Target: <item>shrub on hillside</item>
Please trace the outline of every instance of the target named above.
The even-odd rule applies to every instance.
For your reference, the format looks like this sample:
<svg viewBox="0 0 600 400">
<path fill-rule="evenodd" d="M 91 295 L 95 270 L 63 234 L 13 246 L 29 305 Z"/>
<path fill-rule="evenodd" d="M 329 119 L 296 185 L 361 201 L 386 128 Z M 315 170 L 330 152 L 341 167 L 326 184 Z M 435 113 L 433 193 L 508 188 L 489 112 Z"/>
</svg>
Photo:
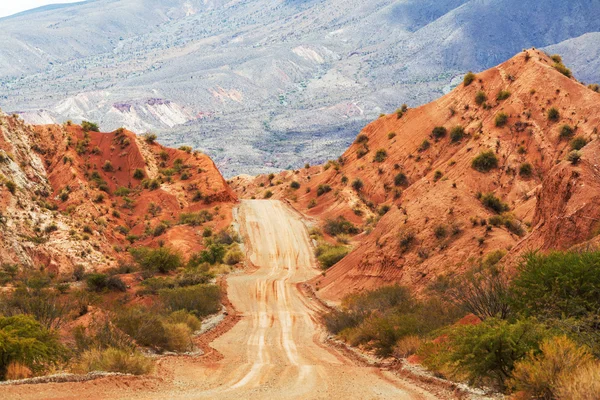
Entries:
<svg viewBox="0 0 600 400">
<path fill-rule="evenodd" d="M 384 149 L 378 149 L 373 159 L 373 162 L 377 162 L 380 163 L 386 160 L 387 158 L 387 151 Z"/>
<path fill-rule="evenodd" d="M 520 165 L 519 170 L 519 175 L 523 177 L 527 178 L 531 177 L 533 172 L 533 168 L 531 164 L 529 163 L 524 163 Z"/>
<path fill-rule="evenodd" d="M 6 292 L 0 295 L 0 314 L 7 317 L 21 315 L 19 314 L 31 315 L 47 329 L 59 329 L 65 321 L 72 308 L 71 304 L 66 300 L 58 295 L 54 290 L 48 288 L 50 281 L 45 279 L 47 277 L 32 277 L 26 281 L 26 286 L 19 286 L 12 292 Z"/>
<path fill-rule="evenodd" d="M 138 168 L 134 170 L 133 177 L 134 179 L 141 180 L 145 178 L 145 174 L 143 170 Z"/>
<path fill-rule="evenodd" d="M 495 154 L 492 150 L 482 152 L 472 160 L 472 168 L 480 172 L 487 172 L 498 167 L 498 159 Z"/>
<path fill-rule="evenodd" d="M 355 178 L 352 183 L 351 185 L 354 190 L 358 192 L 361 191 L 364 186 L 363 182 L 361 179 L 357 178 Z"/>
<path fill-rule="evenodd" d="M 442 126 L 437 126 L 439 127 L 435 127 L 432 131 L 432 137 L 437 140 L 438 139 L 440 139 L 446 136 L 447 132 L 447 130 L 446 128 Z"/>
<path fill-rule="evenodd" d="M 468 86 L 476 79 L 476 75 L 473 72 L 469 71 L 464 77 L 463 82 L 464 86 Z"/>
<path fill-rule="evenodd" d="M 95 371 L 116 372 L 137 375 L 142 375 L 151 373 L 154 369 L 154 363 L 139 352 L 135 351 L 129 351 L 113 348 L 109 348 L 104 350 L 94 349 L 88 350 L 81 355 L 79 361 L 73 368 L 74 372 L 83 374 Z"/>
<path fill-rule="evenodd" d="M 577 136 L 570 141 L 570 144 L 571 150 L 580 150 L 587 145 L 587 141 L 584 137 L 580 136 Z"/>
<path fill-rule="evenodd" d="M 358 228 L 344 217 L 339 215 L 336 219 L 327 219 L 324 226 L 324 231 L 328 234 L 332 236 L 336 236 L 342 234 L 354 235 L 359 233 L 360 231 Z"/>
<path fill-rule="evenodd" d="M 458 142 L 462 140 L 465 135 L 465 131 L 463 127 L 459 125 L 458 125 L 454 127 L 453 127 L 450 132 L 450 138 L 452 142 Z"/>
<path fill-rule="evenodd" d="M 560 118 L 560 113 L 558 109 L 554 107 L 552 107 L 548 110 L 547 115 L 548 119 L 551 121 L 555 122 L 559 120 Z"/>
<path fill-rule="evenodd" d="M 95 132 L 99 132 L 99 128 L 98 124 L 92 122 L 86 121 L 82 121 L 82 122 L 81 126 L 84 132 L 94 131 Z"/>
<path fill-rule="evenodd" d="M 141 269 L 151 272 L 156 272 L 165 273 L 177 269 L 183 265 L 182 258 L 178 252 L 174 251 L 167 247 L 163 247 L 155 249 L 142 247 L 140 248 L 134 248 L 129 251 Z"/>
<path fill-rule="evenodd" d="M 4 380 L 6 378 L 7 370 L 10 364 L 17 363 L 26 367 L 34 373 L 39 373 L 49 366 L 56 365 L 65 360 L 66 350 L 59 341 L 57 335 L 53 332 L 45 328 L 31 316 L 23 315 L 17 315 L 10 317 L 0 317 L 0 379 Z"/>
<path fill-rule="evenodd" d="M 505 100 L 509 98 L 511 94 L 509 91 L 505 90 L 502 90 L 498 92 L 497 96 L 497 100 L 500 101 Z"/>
<path fill-rule="evenodd" d="M 557 388 L 557 398 L 561 399 L 584 400 L 595 400 L 600 399 L 600 362 L 595 362 L 582 367 L 576 371 L 562 379 Z"/>
<path fill-rule="evenodd" d="M 406 186 L 408 183 L 408 179 L 405 173 L 398 173 L 394 178 L 394 185 L 397 186 Z"/>
<path fill-rule="evenodd" d="M 355 142 L 355 143 L 359 144 L 363 144 L 368 142 L 369 141 L 369 137 L 365 134 L 360 134 L 356 137 Z"/>
<path fill-rule="evenodd" d="M 317 196 L 320 196 L 324 194 L 329 193 L 332 189 L 330 185 L 324 184 L 323 185 L 319 185 L 317 188 Z"/>
<path fill-rule="evenodd" d="M 559 136 L 561 140 L 569 139 L 574 135 L 575 129 L 569 125 L 567 123 L 560 128 L 560 132 Z"/>
<path fill-rule="evenodd" d="M 183 225 L 198 226 L 213 220 L 213 216 L 210 212 L 206 210 L 201 210 L 203 211 L 188 213 L 181 213 L 179 219 L 179 223 Z"/>
<path fill-rule="evenodd" d="M 497 213 L 501 213 L 509 210 L 509 206 L 503 202 L 497 197 L 492 193 L 486 193 L 481 196 L 480 200 L 483 205 L 488 208 Z"/>
<path fill-rule="evenodd" d="M 316 253 L 317 259 L 323 269 L 327 269 L 333 266 L 342 259 L 349 253 L 349 249 L 344 246 L 335 246 L 327 244 L 322 244 L 316 248 Z"/>
<path fill-rule="evenodd" d="M 506 114 L 507 113 L 501 112 L 497 114 L 495 118 L 495 126 L 498 127 L 503 127 L 507 124 L 508 120 L 508 115 Z"/>
<path fill-rule="evenodd" d="M 482 105 L 487 101 L 487 96 L 484 91 L 479 91 L 476 93 L 475 100 L 476 104 L 481 106 Z"/>
<path fill-rule="evenodd" d="M 181 310 L 185 310 L 199 317 L 206 316 L 218 312 L 220 309 L 221 292 L 219 287 L 214 285 L 197 285 L 183 288 L 165 289 L 159 291 L 159 297 L 166 309 L 172 312 Z"/>
<path fill-rule="evenodd" d="M 582 154 L 581 152 L 576 150 L 572 150 L 567 156 L 567 161 L 571 162 L 572 164 L 576 164 L 581 160 Z"/>
</svg>

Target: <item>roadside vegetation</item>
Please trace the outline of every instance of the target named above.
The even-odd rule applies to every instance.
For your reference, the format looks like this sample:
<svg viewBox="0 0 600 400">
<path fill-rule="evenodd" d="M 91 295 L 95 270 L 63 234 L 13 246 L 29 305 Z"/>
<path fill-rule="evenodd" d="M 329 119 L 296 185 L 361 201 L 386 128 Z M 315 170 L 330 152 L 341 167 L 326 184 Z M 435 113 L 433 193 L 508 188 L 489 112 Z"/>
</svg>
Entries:
<svg viewBox="0 0 600 400">
<path fill-rule="evenodd" d="M 348 296 L 342 301 L 341 308 L 324 314 L 323 321 L 329 331 L 352 346 L 359 346 L 380 356 L 401 358 L 416 355 L 422 364 L 439 376 L 481 387 L 518 395 L 520 399 L 585 399 L 600 398 L 598 379 L 600 375 L 600 334 L 597 311 L 600 307 L 600 251 L 576 252 L 529 253 L 523 257 L 512 280 L 507 279 L 501 265 L 504 252 L 495 251 L 475 263 L 467 275 L 459 277 L 442 276 L 431 284 L 426 297 L 417 299 L 404 287 L 392 286 Z"/>
<path fill-rule="evenodd" d="M 201 329 L 202 319 L 221 310 L 221 288 L 214 283 L 217 276 L 227 272 L 244 258 L 238 244 L 240 239 L 228 229 L 215 233 L 210 230 L 204 230 L 204 250 L 187 257 L 168 247 L 149 248 L 139 247 L 129 249 L 134 264 L 122 264 L 117 268 L 102 272 L 86 271 L 80 265 L 69 275 L 57 275 L 41 270 L 6 264 L 0 265 L 0 277 L 5 288 L 0 295 L 0 380 L 20 379 L 46 374 L 52 371 L 69 371 L 80 373 L 99 371 L 128 373 L 137 375 L 151 373 L 154 369 L 154 363 L 147 355 L 168 352 L 188 352 L 194 350 L 194 333 Z"/>
</svg>

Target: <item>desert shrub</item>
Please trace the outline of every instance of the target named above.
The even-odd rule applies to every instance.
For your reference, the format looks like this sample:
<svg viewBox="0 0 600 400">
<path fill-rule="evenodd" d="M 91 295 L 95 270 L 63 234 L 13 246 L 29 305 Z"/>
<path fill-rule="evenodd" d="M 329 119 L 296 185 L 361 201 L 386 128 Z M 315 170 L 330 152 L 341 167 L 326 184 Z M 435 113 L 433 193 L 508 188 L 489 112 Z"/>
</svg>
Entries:
<svg viewBox="0 0 600 400">
<path fill-rule="evenodd" d="M 529 253 L 525 255 L 518 268 L 518 273 L 513 282 L 514 294 L 513 298 L 516 308 L 525 315 L 530 315 L 547 318 L 557 318 L 582 317 L 596 312 L 600 307 L 600 251 L 592 252 L 552 252 L 545 255 L 537 253 Z"/>
<path fill-rule="evenodd" d="M 359 144 L 363 144 L 368 142 L 369 140 L 368 136 L 365 134 L 360 134 L 356 137 L 355 142 L 355 143 Z"/>
<path fill-rule="evenodd" d="M 572 71 L 568 68 L 561 62 L 555 62 L 553 66 L 557 71 L 569 78 L 573 77 L 572 76 Z"/>
<path fill-rule="evenodd" d="M 384 149 L 378 149 L 373 159 L 373 162 L 378 162 L 380 163 L 386 160 L 387 158 L 387 151 Z"/>
<path fill-rule="evenodd" d="M 492 193 L 486 193 L 481 196 L 480 201 L 485 207 L 490 209 L 497 213 L 501 213 L 509 210 L 509 206 L 503 202 L 497 197 Z"/>
<path fill-rule="evenodd" d="M 167 344 L 166 349 L 170 351 L 181 352 L 185 352 L 193 349 L 193 344 L 191 336 L 192 332 L 188 325 L 184 323 L 164 323 L 165 332 L 167 337 Z"/>
<path fill-rule="evenodd" d="M 519 175 L 523 177 L 527 178 L 531 177 L 533 172 L 533 168 L 531 164 L 529 163 L 524 163 L 520 165 L 519 170 Z"/>
<path fill-rule="evenodd" d="M 433 178 L 434 182 L 436 182 L 443 177 L 443 173 L 439 170 L 436 170 L 434 173 Z"/>
<path fill-rule="evenodd" d="M 161 317 L 156 313 L 141 307 L 132 307 L 123 309 L 118 312 L 113 320 L 116 326 L 136 341 L 138 345 L 149 347 L 159 350 L 167 348 L 168 344 L 168 338 Z"/>
<path fill-rule="evenodd" d="M 573 136 L 575 131 L 574 128 L 567 124 L 566 124 L 561 127 L 559 132 L 559 136 L 561 140 L 569 139 Z"/>
<path fill-rule="evenodd" d="M 408 179 L 405 173 L 398 173 L 394 178 L 394 185 L 397 186 L 406 186 L 408 183 Z"/>
<path fill-rule="evenodd" d="M 391 208 L 391 206 L 386 204 L 383 204 L 377 211 L 378 215 L 382 216 L 388 213 Z"/>
<path fill-rule="evenodd" d="M 99 132 L 99 128 L 98 124 L 88 121 L 82 121 L 82 122 L 81 126 L 84 132 L 94 131 L 95 132 Z"/>
<path fill-rule="evenodd" d="M 476 79 L 476 75 L 472 72 L 470 71 L 464 76 L 463 81 L 464 86 L 468 86 Z"/>
<path fill-rule="evenodd" d="M 227 249 L 223 245 L 214 243 L 209 245 L 206 249 L 201 251 L 198 256 L 199 263 L 207 263 L 213 265 L 223 262 Z"/>
<path fill-rule="evenodd" d="M 113 172 L 114 170 L 114 168 L 112 164 L 109 160 L 106 160 L 103 165 L 102 168 L 105 172 Z"/>
<path fill-rule="evenodd" d="M 439 127 L 435 127 L 432 131 L 432 137 L 436 139 L 440 139 L 446 136 L 447 132 L 447 130 L 446 128 L 442 126 L 437 126 Z"/>
<path fill-rule="evenodd" d="M 482 105 L 487 101 L 487 96 L 484 91 L 479 91 L 476 93 L 475 100 L 476 104 L 481 106 Z"/>
<path fill-rule="evenodd" d="M 89 290 L 96 292 L 100 292 L 105 290 L 125 292 L 127 287 L 123 281 L 119 277 L 115 276 L 109 276 L 105 274 L 96 273 L 94 274 L 89 274 L 86 279 L 86 283 Z"/>
<path fill-rule="evenodd" d="M 194 213 L 184 213 L 180 214 L 179 221 L 180 224 L 194 226 L 198 226 L 213 220 L 213 216 L 208 210 L 204 210 Z"/>
<path fill-rule="evenodd" d="M 239 263 L 244 260 L 244 253 L 242 253 L 238 246 L 235 246 L 235 247 L 228 250 L 225 255 L 223 259 L 223 263 L 230 265 L 234 265 Z"/>
<path fill-rule="evenodd" d="M 338 216 L 337 218 L 333 219 L 327 219 L 324 226 L 324 231 L 328 234 L 332 236 L 336 236 L 340 234 L 345 234 L 354 235 L 359 233 L 360 231 L 355 225 L 342 216 Z"/>
<path fill-rule="evenodd" d="M 324 194 L 329 193 L 332 189 L 330 185 L 326 184 L 322 184 L 317 187 L 317 196 L 320 196 Z"/>
<path fill-rule="evenodd" d="M 398 237 L 398 245 L 401 253 L 403 253 L 407 252 L 415 241 L 416 240 L 416 236 L 414 232 L 412 230 L 408 229 L 404 229 L 399 232 Z"/>
<path fill-rule="evenodd" d="M 175 281 L 171 278 L 151 277 L 146 279 L 141 282 L 142 289 L 137 292 L 140 294 L 158 294 L 159 290 L 167 288 L 173 288 L 176 286 Z"/>
<path fill-rule="evenodd" d="M 600 92 L 600 85 L 596 83 L 592 84 L 589 84 L 587 87 L 592 90 L 596 92 Z"/>
<path fill-rule="evenodd" d="M 113 348 L 103 349 L 105 350 L 94 349 L 88 350 L 82 354 L 78 362 L 73 369 L 76 373 L 86 373 L 96 371 L 114 372 L 131 374 L 136 375 L 142 375 L 151 373 L 154 369 L 154 363 L 142 354 L 136 351 L 129 351 Z"/>
<path fill-rule="evenodd" d="M 6 181 L 5 180 L 4 184 L 10 193 L 14 195 L 16 191 L 17 187 L 14 181 L 10 180 Z"/>
<path fill-rule="evenodd" d="M 16 316 L 23 314 L 33 316 L 45 329 L 59 329 L 66 319 L 72 309 L 72 307 L 66 299 L 62 298 L 53 290 L 47 288 L 51 282 L 44 277 L 38 278 L 30 278 L 26 281 L 27 286 L 19 286 L 11 293 L 3 293 L 0 297 L 0 314 L 7 317 Z"/>
<path fill-rule="evenodd" d="M 352 183 L 351 185 L 354 190 L 358 192 L 361 191 L 364 186 L 364 185 L 363 181 L 359 178 L 355 178 Z"/>
<path fill-rule="evenodd" d="M 161 235 L 165 233 L 168 228 L 169 227 L 165 224 L 163 223 L 159 223 L 152 231 L 152 235 L 155 237 L 161 236 Z"/>
<path fill-rule="evenodd" d="M 317 259 L 323 269 L 327 269 L 334 265 L 342 259 L 349 253 L 349 249 L 344 246 L 334 246 L 327 244 L 321 244 L 316 251 Z"/>
<path fill-rule="evenodd" d="M 580 136 L 577 136 L 570 141 L 570 146 L 572 150 L 580 150 L 587 145 L 587 141 L 584 137 Z"/>
<path fill-rule="evenodd" d="M 565 376 L 560 382 L 556 390 L 557 398 L 561 400 L 596 400 L 600 398 L 600 365 L 599 361 L 594 363 L 590 363 L 578 369 L 571 374 Z"/>
<path fill-rule="evenodd" d="M 35 373 L 43 371 L 47 366 L 56 365 L 65 360 L 66 350 L 60 343 L 56 334 L 52 331 L 45 328 L 31 316 L 25 315 L 17 315 L 8 317 L 0 317 L 0 379 L 5 380 L 9 364 L 18 363 L 26 367 Z"/>
<path fill-rule="evenodd" d="M 571 162 L 572 164 L 576 164 L 581 160 L 582 154 L 580 151 L 576 150 L 572 150 L 567 156 L 567 161 Z"/>
<path fill-rule="evenodd" d="M 167 247 L 164 247 L 153 249 L 143 247 L 139 248 L 131 249 L 130 252 L 140 268 L 146 271 L 153 272 L 167 273 L 168 272 L 176 269 L 182 266 L 183 264 L 181 255 Z"/>
<path fill-rule="evenodd" d="M 505 100 L 509 98 L 511 94 L 509 91 L 505 90 L 502 90 L 498 92 L 497 96 L 497 100 L 500 101 Z"/>
<path fill-rule="evenodd" d="M 396 133 L 394 132 L 389 132 L 388 135 L 388 139 L 390 139 L 390 140 L 394 138 L 395 136 L 396 138 Z"/>
<path fill-rule="evenodd" d="M 426 138 L 419 146 L 417 150 L 420 152 L 423 152 L 430 148 L 431 144 L 430 143 Z"/>
<path fill-rule="evenodd" d="M 454 379 L 465 379 L 471 384 L 479 386 L 491 386 L 497 389 L 504 390 L 513 370 L 515 363 L 522 359 L 532 351 L 538 351 L 540 343 L 547 333 L 544 327 L 531 320 L 519 320 L 512 323 L 508 321 L 490 318 L 476 325 L 461 325 L 453 326 L 443 331 L 447 338 L 445 342 L 437 345 L 437 351 L 430 351 L 425 347 L 422 354 L 424 365 L 436 370 L 440 370 Z M 436 347 L 436 343 L 429 346 Z"/>
<path fill-rule="evenodd" d="M 456 125 L 458 126 L 453 127 L 450 132 L 450 138 L 452 142 L 458 142 L 462 140 L 465 134 L 465 131 L 463 127 L 459 125 Z"/>
<path fill-rule="evenodd" d="M 366 146 L 359 147 L 356 152 L 358 160 L 359 159 L 363 157 L 369 152 L 369 148 L 365 145 Z"/>
<path fill-rule="evenodd" d="M 555 122 L 559 120 L 560 118 L 560 114 L 558 109 L 554 107 L 551 107 L 547 112 L 547 118 L 551 121 Z"/>
<path fill-rule="evenodd" d="M 503 112 L 498 112 L 500 113 L 496 114 L 495 121 L 495 126 L 497 127 L 501 127 L 505 126 L 508 121 L 508 116 L 507 114 Z"/>
<path fill-rule="evenodd" d="M 214 285 L 197 285 L 183 288 L 165 289 L 159 291 L 159 297 L 166 309 L 172 312 L 181 310 L 185 310 L 199 317 L 201 317 L 218 312 L 220 309 L 221 292 L 219 287 Z"/>
<path fill-rule="evenodd" d="M 509 230 L 512 233 L 520 237 L 525 234 L 525 230 L 520 222 L 515 218 L 513 214 L 509 213 L 503 213 L 500 215 L 496 215 L 489 218 L 490 225 L 495 226 L 502 226 Z"/>
<path fill-rule="evenodd" d="M 393 353 L 394 357 L 399 358 L 405 358 L 416 353 L 421 345 L 423 341 L 419 336 L 415 335 L 409 335 L 400 339 L 393 347 Z"/>
<path fill-rule="evenodd" d="M 300 183 L 296 181 L 292 181 L 290 184 L 290 188 L 294 189 L 295 190 L 299 189 L 301 187 Z"/>
<path fill-rule="evenodd" d="M 271 190 L 267 190 L 264 194 L 263 197 L 264 199 L 268 199 L 272 197 L 273 196 L 273 192 Z"/>
<path fill-rule="evenodd" d="M 136 169 L 135 169 L 133 174 L 133 178 L 137 180 L 141 180 L 145 178 L 145 174 L 143 170 L 138 168 Z"/>
<path fill-rule="evenodd" d="M 561 383 L 570 379 L 575 372 L 594 362 L 594 358 L 587 349 L 579 346 L 565 336 L 560 336 L 543 340 L 541 344 L 539 353 L 531 352 L 522 360 L 516 363 L 510 383 L 513 388 L 526 394 L 529 398 L 538 399 L 557 399 L 558 389 Z"/>
<path fill-rule="evenodd" d="M 442 224 L 435 226 L 433 232 L 434 232 L 434 236 L 438 239 L 443 239 L 448 235 L 448 231 L 446 226 Z"/>
<path fill-rule="evenodd" d="M 472 168 L 480 172 L 487 172 L 498 167 L 498 159 L 495 154 L 492 150 L 482 152 L 472 160 Z"/>
<path fill-rule="evenodd" d="M 149 132 L 144 135 L 144 140 L 145 138 L 146 143 L 150 144 L 154 144 L 157 138 L 157 135 Z"/>
<path fill-rule="evenodd" d="M 186 325 L 190 328 L 191 332 L 195 332 L 200 330 L 202 325 L 200 320 L 194 315 L 184 310 L 180 310 L 172 313 L 166 318 L 169 323 L 176 324 L 182 323 Z"/>
</svg>

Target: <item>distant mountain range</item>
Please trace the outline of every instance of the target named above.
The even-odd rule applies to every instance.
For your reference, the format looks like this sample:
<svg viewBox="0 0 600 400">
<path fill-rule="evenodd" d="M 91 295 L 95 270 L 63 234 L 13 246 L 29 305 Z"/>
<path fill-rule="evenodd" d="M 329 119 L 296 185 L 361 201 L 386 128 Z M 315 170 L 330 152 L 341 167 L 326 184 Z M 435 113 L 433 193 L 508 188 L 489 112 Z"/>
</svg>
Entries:
<svg viewBox="0 0 600 400">
<path fill-rule="evenodd" d="M 173 146 L 187 143 L 212 155 L 225 175 L 263 172 L 317 162 L 340 155 L 366 122 L 407 102 L 411 106 L 423 104 L 449 91 L 466 71 L 488 69 L 523 49 L 533 46 L 560 53 L 577 78 L 587 82 L 600 81 L 600 0 L 548 1 L 518 0 L 239 0 L 95 0 L 58 7 L 45 7 L 0 20 L 0 106 L 7 112 L 21 112 L 26 120 L 36 123 L 87 119 L 97 121 L 106 131 L 122 126 L 141 132 L 149 130 L 157 132 L 162 143 Z"/>
</svg>

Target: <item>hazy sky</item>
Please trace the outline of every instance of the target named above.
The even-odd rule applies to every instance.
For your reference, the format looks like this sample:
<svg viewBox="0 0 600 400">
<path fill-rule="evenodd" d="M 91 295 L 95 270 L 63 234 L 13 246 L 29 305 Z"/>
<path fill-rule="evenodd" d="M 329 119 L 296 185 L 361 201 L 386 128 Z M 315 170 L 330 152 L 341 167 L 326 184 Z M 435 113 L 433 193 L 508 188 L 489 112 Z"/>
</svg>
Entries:
<svg viewBox="0 0 600 400">
<path fill-rule="evenodd" d="M 20 12 L 38 7 L 49 4 L 65 3 L 69 3 L 76 2 L 82 0 L 0 0 L 0 18 Z"/>
</svg>

